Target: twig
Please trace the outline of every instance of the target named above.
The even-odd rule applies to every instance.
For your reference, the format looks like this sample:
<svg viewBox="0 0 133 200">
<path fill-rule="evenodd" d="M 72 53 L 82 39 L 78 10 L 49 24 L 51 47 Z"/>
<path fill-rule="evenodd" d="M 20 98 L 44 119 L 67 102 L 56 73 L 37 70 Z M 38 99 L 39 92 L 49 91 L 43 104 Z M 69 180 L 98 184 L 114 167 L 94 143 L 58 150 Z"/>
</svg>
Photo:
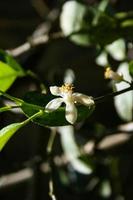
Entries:
<svg viewBox="0 0 133 200">
<path fill-rule="evenodd" d="M 43 44 L 47 42 L 48 42 L 49 38 L 47 35 L 42 35 L 44 36 L 36 37 L 38 38 L 31 39 L 18 47 L 15 48 L 11 50 L 7 50 L 7 54 L 8 53 L 13 56 L 16 57 L 30 50 L 31 48 L 41 44 Z"/>
<path fill-rule="evenodd" d="M 54 188 L 53 184 L 54 186 L 53 182 L 52 169 L 51 158 L 52 150 L 56 134 L 56 129 L 52 128 L 51 127 L 51 132 L 47 147 L 46 151 L 47 150 L 48 159 L 49 169 L 49 196 L 50 196 L 52 200 L 56 200 L 56 198 L 54 192 Z"/>
<path fill-rule="evenodd" d="M 28 41 L 21 45 L 13 49 L 7 50 L 8 53 L 13 56 L 16 57 L 28 51 L 34 47 L 39 46 L 39 45 L 47 43 L 48 41 L 52 39 L 56 39 L 63 36 L 61 35 L 63 34 L 53 33 L 53 34 L 49 36 L 49 32 L 52 26 L 52 24 L 57 18 L 59 14 L 59 11 L 56 9 L 55 9 L 51 11 L 46 18 L 46 21 L 37 27 L 35 31 L 33 33 L 29 38 Z"/>
<path fill-rule="evenodd" d="M 0 179 L 0 188 L 2 188 L 12 185 L 23 182 L 24 181 L 26 181 L 32 178 L 33 177 L 33 173 L 34 173 L 32 168 L 27 168 L 20 170 L 17 172 L 12 173 L 5 175 L 1 176 Z"/>
<path fill-rule="evenodd" d="M 36 47 L 40 45 L 45 44 L 48 42 L 49 42 L 49 40 L 55 39 L 62 38 L 62 36 L 63 36 L 61 32 L 56 32 L 58 33 L 54 33 L 49 36 L 47 35 L 42 35 L 38 37 L 34 38 L 30 38 L 28 41 L 18 47 L 15 48 L 11 50 L 7 50 L 7 54 L 8 53 L 14 57 L 20 56 L 21 54 L 25 53 L 30 50 L 34 47 Z"/>
<path fill-rule="evenodd" d="M 127 88 L 119 91 L 110 93 L 99 97 L 94 98 L 95 103 L 97 104 L 110 99 L 112 97 L 114 97 L 129 91 L 133 90 L 133 86 L 131 86 Z"/>
</svg>

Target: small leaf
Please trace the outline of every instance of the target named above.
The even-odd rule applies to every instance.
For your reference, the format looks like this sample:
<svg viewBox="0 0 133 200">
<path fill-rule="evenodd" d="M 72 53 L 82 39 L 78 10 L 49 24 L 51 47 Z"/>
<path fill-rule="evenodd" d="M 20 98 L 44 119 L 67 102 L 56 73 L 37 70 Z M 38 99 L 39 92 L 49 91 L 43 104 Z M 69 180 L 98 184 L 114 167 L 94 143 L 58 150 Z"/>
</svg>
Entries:
<svg viewBox="0 0 133 200">
<path fill-rule="evenodd" d="M 0 61 L 0 90 L 2 91 L 6 91 L 13 83 L 17 77 L 17 72 L 9 66 L 6 64 Z"/>
<path fill-rule="evenodd" d="M 14 123 L 12 124 L 11 124 L 7 126 L 0 130 L 0 151 L 1 151 L 10 138 L 14 135 L 12 134 L 16 134 L 14 133 L 23 126 L 23 123 Z"/>
<path fill-rule="evenodd" d="M 42 126 L 62 126 L 70 124 L 66 121 L 65 116 L 65 107 L 61 107 L 55 111 L 51 112 L 45 112 L 45 107 L 47 103 L 51 100 L 55 98 L 55 96 L 42 94 L 35 92 L 30 92 L 24 97 L 24 101 L 22 104 L 22 109 L 23 111 L 28 117 L 33 115 L 39 111 L 40 110 L 44 110 L 44 111 L 43 115 L 33 120 L 35 122 Z M 81 105 L 79 105 L 78 107 L 77 105 L 78 113 L 78 117 L 77 121 L 80 121 L 85 119 L 93 112 L 94 108 L 94 106 L 93 106 L 89 108 L 85 106 Z"/>
<path fill-rule="evenodd" d="M 98 55 L 97 59 L 96 57 L 96 64 L 97 64 L 104 67 L 108 65 L 108 61 L 107 52 L 105 51 L 103 51 L 99 54 L 101 55 Z"/>
<path fill-rule="evenodd" d="M 129 64 L 129 72 L 133 79 L 133 59 Z"/>
<path fill-rule="evenodd" d="M 126 121 L 131 121 L 132 119 L 133 112 L 132 114 L 133 108 L 133 91 L 128 91 L 130 92 L 127 92 L 115 97 L 115 106 L 118 113 L 121 118 Z M 131 79 L 131 76 L 129 74 L 128 67 L 128 63 L 124 63 L 120 64 L 120 65 L 118 69 L 118 73 L 122 73 L 124 75 L 124 79 L 129 81 L 130 83 Z M 122 82 L 117 84 L 116 85 L 116 90 L 119 91 L 128 87 L 129 87 L 129 84 L 125 83 L 126 82 Z"/>
<path fill-rule="evenodd" d="M 24 74 L 24 72 L 20 66 L 11 56 L 4 52 L 5 51 L 0 50 L 0 90 L 5 92 L 13 83 L 16 79 L 19 76 L 23 76 Z"/>
<path fill-rule="evenodd" d="M 23 76 L 25 74 L 23 69 L 17 61 L 10 55 L 4 51 L 2 50 L 0 50 L 0 61 L 1 61 L 6 64 L 8 65 L 16 71 L 17 71 L 19 76 Z"/>
<path fill-rule="evenodd" d="M 107 51 L 115 60 L 120 61 L 124 60 L 126 57 L 126 48 L 125 43 L 123 39 L 119 39 L 115 41 L 111 44 L 106 46 L 106 49 Z"/>
</svg>

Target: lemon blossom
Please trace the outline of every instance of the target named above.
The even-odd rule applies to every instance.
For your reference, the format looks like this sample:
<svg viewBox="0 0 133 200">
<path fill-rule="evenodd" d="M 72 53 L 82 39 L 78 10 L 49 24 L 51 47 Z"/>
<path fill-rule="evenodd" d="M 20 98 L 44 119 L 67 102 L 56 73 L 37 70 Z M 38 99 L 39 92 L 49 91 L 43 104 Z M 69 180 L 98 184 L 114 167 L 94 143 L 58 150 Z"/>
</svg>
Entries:
<svg viewBox="0 0 133 200">
<path fill-rule="evenodd" d="M 45 109 L 49 112 L 53 111 L 57 109 L 61 106 L 62 103 L 64 103 L 66 104 L 65 113 L 65 117 L 68 122 L 72 124 L 74 124 L 77 119 L 77 109 L 75 105 L 73 104 L 79 103 L 84 105 L 90 107 L 93 105 L 94 105 L 94 101 L 92 97 L 79 93 L 73 93 L 73 86 L 70 84 L 65 84 L 60 87 L 55 86 L 51 86 L 50 88 L 50 92 L 54 95 L 57 96 L 61 96 L 52 100 L 46 105 Z"/>
<path fill-rule="evenodd" d="M 115 81 L 117 83 L 119 83 L 124 80 L 123 77 L 123 75 L 113 71 L 110 67 L 107 67 L 105 73 L 104 72 L 105 79 L 111 79 Z"/>
</svg>

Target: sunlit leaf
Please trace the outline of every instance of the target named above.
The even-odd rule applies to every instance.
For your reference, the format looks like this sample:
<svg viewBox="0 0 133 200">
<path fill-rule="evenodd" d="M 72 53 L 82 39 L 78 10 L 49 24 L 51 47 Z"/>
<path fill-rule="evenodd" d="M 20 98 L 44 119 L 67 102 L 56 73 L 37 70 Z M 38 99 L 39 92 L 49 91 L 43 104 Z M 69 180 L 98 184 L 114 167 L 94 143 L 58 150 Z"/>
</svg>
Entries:
<svg viewBox="0 0 133 200">
<path fill-rule="evenodd" d="M 110 182 L 107 180 L 103 180 L 100 186 L 99 192 L 100 194 L 103 198 L 107 198 L 111 196 L 112 191 Z"/>
<path fill-rule="evenodd" d="M 111 44 L 106 46 L 106 49 L 109 54 L 116 60 L 121 61 L 125 59 L 126 55 L 126 48 L 125 43 L 123 39 L 119 39 L 115 41 Z"/>
<path fill-rule="evenodd" d="M 4 51 L 0 50 L 0 90 L 2 91 L 6 91 L 13 83 L 15 81 L 17 77 L 25 75 L 24 74 L 24 73 L 22 69 L 16 61 L 10 56 L 6 53 Z"/>
<path fill-rule="evenodd" d="M 98 10 L 103 11 L 101 12 L 105 11 L 109 3 L 109 0 L 103 0 L 99 3 L 98 8 Z"/>
<path fill-rule="evenodd" d="M 11 86 L 16 79 L 17 77 L 17 72 L 12 68 L 8 65 L 0 61 L 0 90 L 5 91 Z"/>
<path fill-rule="evenodd" d="M 101 66 L 106 67 L 108 64 L 107 52 L 103 51 L 99 54 L 101 55 L 98 55 L 97 59 L 96 57 L 96 63 Z"/>
<path fill-rule="evenodd" d="M 66 120 L 65 117 L 65 107 L 63 106 L 56 110 L 57 111 L 49 112 L 45 112 L 45 107 L 47 103 L 51 100 L 55 98 L 55 96 L 49 95 L 45 95 L 40 93 L 34 92 L 30 92 L 25 96 L 24 101 L 25 101 L 22 105 L 22 109 L 27 116 L 31 116 L 40 110 L 44 110 L 44 112 L 43 115 L 33 120 L 35 122 L 43 126 L 62 126 L 69 124 Z M 85 106 L 81 105 L 79 106 L 77 106 L 78 112 L 78 118 L 77 120 L 78 122 L 87 118 L 93 112 L 94 108 L 93 106 L 89 108 Z"/>
<path fill-rule="evenodd" d="M 0 61 L 8 65 L 13 69 L 18 72 L 18 76 L 23 76 L 25 74 L 23 69 L 17 61 L 10 55 L 6 52 L 2 50 L 0 50 Z"/>
<path fill-rule="evenodd" d="M 133 112 L 132 114 L 133 108 L 133 91 L 128 91 L 130 92 L 127 92 L 115 97 L 115 106 L 118 113 L 121 118 L 126 121 L 131 121 L 132 119 Z M 128 64 L 129 63 L 122 63 L 119 67 L 118 69 L 118 73 L 122 73 L 123 74 L 125 79 L 129 81 L 131 81 L 131 76 L 129 75 Z M 125 83 L 126 82 L 123 82 L 116 84 L 116 88 L 118 92 L 119 91 L 125 88 L 129 87 L 129 84 Z"/>
<path fill-rule="evenodd" d="M 65 36 L 72 35 L 70 34 L 75 33 L 81 31 L 85 29 L 88 29 L 89 24 L 88 24 L 90 20 L 92 17 L 93 13 L 90 13 L 93 11 L 91 11 L 88 13 L 88 10 L 86 6 L 78 2 L 74 1 L 69 1 L 65 3 L 62 9 L 62 12 L 60 18 L 60 25 L 63 32 Z M 77 44 L 84 45 L 86 46 L 87 45 L 90 43 L 90 39 L 88 33 L 78 33 L 73 35 L 69 38 Z M 87 14 L 91 16 L 88 16 L 88 20 L 85 20 L 85 17 Z"/>
<path fill-rule="evenodd" d="M 14 135 L 12 134 L 16 134 L 14 133 L 23 126 L 23 123 L 14 123 L 12 124 L 11 124 L 7 126 L 0 130 L 0 151 L 1 151 L 10 138 Z"/>
<path fill-rule="evenodd" d="M 81 173 L 86 174 L 91 174 L 93 170 L 91 165 L 88 160 L 86 160 L 82 159 L 82 156 L 78 146 L 76 143 L 74 136 L 74 130 L 73 126 L 66 126 L 62 127 L 59 127 L 58 130 L 60 132 L 61 138 L 62 147 L 64 151 L 66 158 L 71 164 L 75 170 Z"/>
</svg>

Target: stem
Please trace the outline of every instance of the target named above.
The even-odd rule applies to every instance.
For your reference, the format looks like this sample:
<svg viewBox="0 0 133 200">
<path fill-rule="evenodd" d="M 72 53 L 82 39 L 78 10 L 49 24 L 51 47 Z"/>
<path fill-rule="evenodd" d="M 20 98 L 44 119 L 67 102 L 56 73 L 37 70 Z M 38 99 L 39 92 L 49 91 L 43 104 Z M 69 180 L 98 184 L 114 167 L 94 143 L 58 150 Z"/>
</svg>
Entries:
<svg viewBox="0 0 133 200">
<path fill-rule="evenodd" d="M 13 101 L 20 106 L 21 106 L 21 105 L 23 102 L 23 100 L 12 96 L 0 90 L 0 94 L 9 99 Z"/>
<path fill-rule="evenodd" d="M 30 121 L 42 115 L 43 114 L 43 110 L 40 110 L 40 111 L 36 113 L 21 123 L 24 125 L 28 123 Z"/>
<path fill-rule="evenodd" d="M 109 97 L 114 97 L 123 93 L 133 90 L 133 87 L 131 86 L 127 88 L 119 91 L 110 93 L 106 95 L 101 96 L 96 98 L 94 98 L 95 103 L 97 104 L 102 102 L 106 100 L 109 100 L 111 98 Z"/>
<path fill-rule="evenodd" d="M 51 154 L 54 141 L 56 134 L 56 129 L 52 128 L 54 129 L 51 129 L 51 134 L 48 142 L 47 149 L 47 154 L 50 155 Z"/>
<path fill-rule="evenodd" d="M 54 187 L 53 180 L 52 171 L 52 167 L 51 156 L 54 142 L 56 134 L 56 130 L 55 128 L 51 128 L 51 130 L 50 137 L 48 143 L 46 151 L 47 149 L 48 161 L 50 167 L 49 178 L 49 196 L 50 196 L 52 200 L 56 200 L 56 197 L 54 193 Z"/>
<path fill-rule="evenodd" d="M 12 106 L 8 105 L 10 106 L 5 106 L 1 108 L 0 109 L 0 113 L 3 112 L 13 109 L 22 107 L 20 106 Z"/>
</svg>

